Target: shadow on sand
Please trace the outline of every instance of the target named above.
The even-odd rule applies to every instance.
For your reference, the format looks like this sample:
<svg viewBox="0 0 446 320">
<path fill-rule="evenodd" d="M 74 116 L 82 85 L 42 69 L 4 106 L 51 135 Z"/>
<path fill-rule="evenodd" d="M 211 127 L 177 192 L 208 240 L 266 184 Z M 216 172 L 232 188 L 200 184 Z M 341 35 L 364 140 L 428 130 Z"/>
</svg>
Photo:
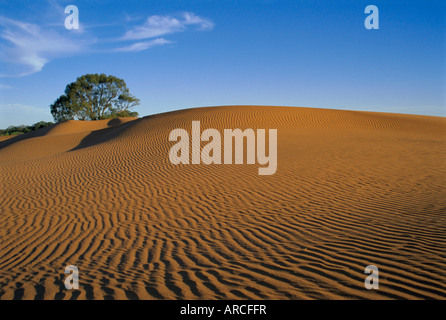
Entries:
<svg viewBox="0 0 446 320">
<path fill-rule="evenodd" d="M 73 151 L 88 147 L 105 142 L 112 139 L 116 137 L 124 130 L 132 126 L 142 119 L 136 119 L 131 121 L 125 122 L 118 118 L 108 120 L 107 124 L 107 128 L 96 130 L 93 131 L 86 136 L 82 140 L 77 146 L 68 151 Z M 27 133 L 16 136 L 11 138 L 4 141 L 0 141 L 0 150 L 7 147 L 19 142 L 34 138 L 45 136 L 47 134 L 53 129 L 65 122 L 62 122 Z"/>
<path fill-rule="evenodd" d="M 128 122 L 124 122 L 118 118 L 114 119 L 111 119 L 107 124 L 108 127 L 106 128 L 93 131 L 81 140 L 81 142 L 75 147 L 68 151 L 73 151 L 78 150 L 89 147 L 106 142 L 115 138 L 123 132 L 123 131 L 141 121 L 141 119 L 136 119 Z"/>
<path fill-rule="evenodd" d="M 59 124 L 54 124 L 37 130 L 15 136 L 4 141 L 0 141 L 0 150 L 11 145 L 21 141 L 33 138 L 40 137 L 45 135 Z"/>
</svg>

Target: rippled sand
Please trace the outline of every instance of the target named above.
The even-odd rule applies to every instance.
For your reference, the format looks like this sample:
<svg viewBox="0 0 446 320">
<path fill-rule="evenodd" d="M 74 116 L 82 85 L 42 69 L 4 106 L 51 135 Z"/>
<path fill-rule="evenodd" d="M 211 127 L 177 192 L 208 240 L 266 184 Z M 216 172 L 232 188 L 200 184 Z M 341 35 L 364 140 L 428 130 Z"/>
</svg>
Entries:
<svg viewBox="0 0 446 320">
<path fill-rule="evenodd" d="M 231 106 L 182 110 L 138 119 L 120 119 L 91 122 L 69 121 L 0 142 L 0 299 L 344 299 L 446 299 L 446 118 L 320 109 L 254 106 Z M 278 169 L 273 176 L 258 176 L 258 165 L 172 165 L 167 154 L 174 143 L 168 141 L 170 131 L 176 128 L 190 130 L 192 120 L 199 120 L 202 128 L 278 129 Z M 379 268 L 379 290 L 364 289 L 364 268 L 371 263 Z M 80 290 L 66 290 L 64 268 L 70 264 L 79 267 Z"/>
</svg>

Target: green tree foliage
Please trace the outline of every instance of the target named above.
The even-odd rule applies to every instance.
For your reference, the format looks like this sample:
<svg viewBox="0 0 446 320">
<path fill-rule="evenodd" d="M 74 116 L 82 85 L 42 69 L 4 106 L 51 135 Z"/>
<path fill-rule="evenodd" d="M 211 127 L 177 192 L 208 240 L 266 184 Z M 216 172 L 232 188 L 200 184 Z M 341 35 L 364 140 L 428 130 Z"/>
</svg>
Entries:
<svg viewBox="0 0 446 320">
<path fill-rule="evenodd" d="M 124 80 L 103 74 L 87 74 L 80 77 L 74 82 L 66 86 L 65 94 L 60 96 L 51 106 L 51 112 L 55 121 L 58 122 L 66 120 L 96 120 L 126 116 L 139 116 L 136 112 L 129 111 L 129 109 L 139 104 L 140 100 L 130 94 L 128 89 Z"/>
<path fill-rule="evenodd" d="M 41 121 L 29 126 L 22 125 L 16 126 L 10 126 L 6 129 L 1 129 L 0 131 L 0 135 L 7 135 L 5 136 L 11 135 L 15 135 L 25 133 L 39 129 L 48 126 L 55 124 L 52 122 Z"/>
</svg>

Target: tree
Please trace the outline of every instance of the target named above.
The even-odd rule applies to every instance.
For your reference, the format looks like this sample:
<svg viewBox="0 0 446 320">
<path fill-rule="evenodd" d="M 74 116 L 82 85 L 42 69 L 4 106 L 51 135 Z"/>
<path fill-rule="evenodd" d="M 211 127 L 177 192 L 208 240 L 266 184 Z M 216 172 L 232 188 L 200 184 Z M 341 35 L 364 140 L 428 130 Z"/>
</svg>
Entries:
<svg viewBox="0 0 446 320">
<path fill-rule="evenodd" d="M 6 129 L 1 129 L 0 131 L 0 135 L 15 135 L 25 133 L 43 128 L 55 124 L 52 122 L 41 121 L 29 126 L 22 125 L 16 126 L 10 126 Z"/>
<path fill-rule="evenodd" d="M 67 120 L 95 120 L 111 118 L 119 116 L 137 116 L 137 113 L 129 111 L 129 109 L 139 104 L 140 100 L 130 94 L 125 81 L 110 75 L 100 74 L 87 74 L 80 77 L 74 82 L 67 85 L 65 90 L 65 94 L 56 99 L 54 103 L 50 106 L 52 115 L 56 122 Z"/>
</svg>

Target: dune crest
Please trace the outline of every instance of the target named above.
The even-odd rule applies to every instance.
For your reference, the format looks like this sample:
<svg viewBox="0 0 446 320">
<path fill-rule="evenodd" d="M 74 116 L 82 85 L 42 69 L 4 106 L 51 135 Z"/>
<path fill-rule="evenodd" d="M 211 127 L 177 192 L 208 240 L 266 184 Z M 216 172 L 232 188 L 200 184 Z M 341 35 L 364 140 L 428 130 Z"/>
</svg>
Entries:
<svg viewBox="0 0 446 320">
<path fill-rule="evenodd" d="M 182 110 L 135 119 L 121 119 L 90 122 L 69 121 L 16 138 L 0 141 L 0 299 L 380 299 L 442 299 L 446 297 L 445 275 L 446 219 L 446 118 L 438 117 L 305 108 L 259 106 L 225 106 Z M 202 128 L 278 129 L 277 170 L 273 176 L 258 176 L 256 165 L 237 164 L 225 165 L 173 165 L 169 160 L 169 151 L 174 142 L 168 141 L 169 133 L 176 128 L 190 128 L 193 120 L 199 120 Z M 380 270 L 380 290 L 366 290 L 364 267 L 375 264 Z M 79 267 L 80 290 L 66 290 L 63 284 L 67 264 Z"/>
</svg>

